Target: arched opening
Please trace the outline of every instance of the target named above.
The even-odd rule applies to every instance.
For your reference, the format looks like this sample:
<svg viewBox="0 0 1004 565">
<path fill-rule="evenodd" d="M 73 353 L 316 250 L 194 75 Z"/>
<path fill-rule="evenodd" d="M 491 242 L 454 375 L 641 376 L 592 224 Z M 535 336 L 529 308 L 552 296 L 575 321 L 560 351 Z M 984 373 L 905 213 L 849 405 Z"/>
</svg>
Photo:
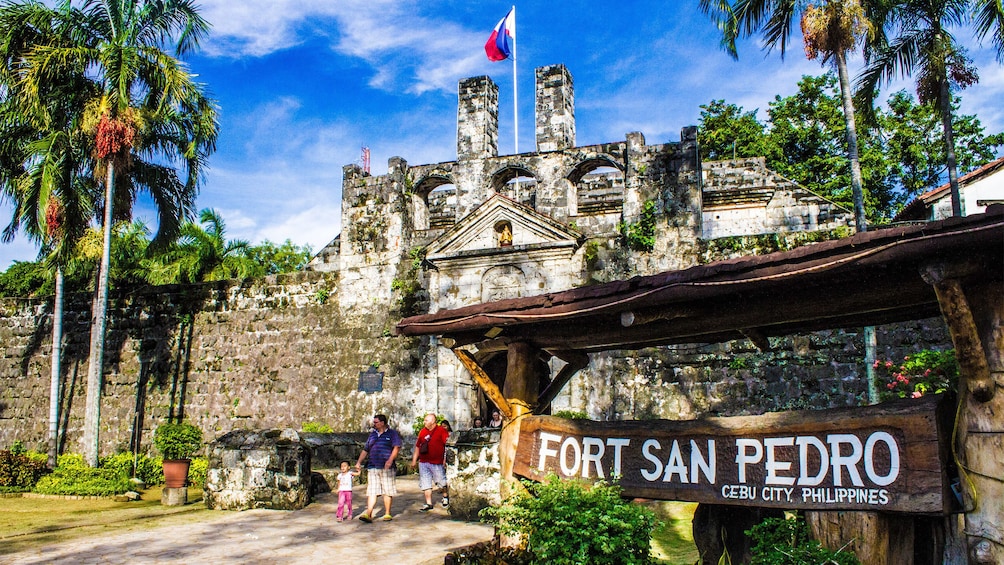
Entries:
<svg viewBox="0 0 1004 565">
<path fill-rule="evenodd" d="M 569 195 L 569 201 L 576 202 L 576 215 L 593 215 L 620 211 L 623 204 L 625 184 L 623 171 L 617 163 L 605 157 L 596 157 L 579 163 L 567 177 L 575 193 Z"/>
<path fill-rule="evenodd" d="M 417 230 L 428 229 L 437 229 L 452 226 L 456 220 L 457 191 L 452 179 L 444 175 L 431 175 L 418 182 L 415 186 L 412 194 L 414 226 Z"/>
<path fill-rule="evenodd" d="M 492 177 L 492 190 L 530 208 L 536 209 L 536 194 L 537 180 L 533 173 L 526 168 L 515 166 L 509 166 L 495 173 Z"/>
</svg>

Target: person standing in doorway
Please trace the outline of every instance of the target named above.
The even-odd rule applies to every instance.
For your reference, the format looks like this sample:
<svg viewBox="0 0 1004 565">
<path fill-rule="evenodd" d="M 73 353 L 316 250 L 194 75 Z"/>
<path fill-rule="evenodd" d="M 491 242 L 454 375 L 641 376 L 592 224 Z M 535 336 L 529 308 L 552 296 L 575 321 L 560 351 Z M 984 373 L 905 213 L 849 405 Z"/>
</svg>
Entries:
<svg viewBox="0 0 1004 565">
<path fill-rule="evenodd" d="M 438 424 L 436 414 L 428 413 L 424 419 L 424 426 L 419 430 L 411 464 L 412 468 L 418 464 L 419 472 L 419 485 L 424 494 L 426 503 L 419 510 L 425 512 L 433 509 L 432 498 L 432 491 L 434 487 L 440 489 L 442 493 L 442 506 L 447 509 L 449 505 L 448 490 L 448 484 L 445 472 L 445 449 L 449 434 L 446 428 Z"/>
<path fill-rule="evenodd" d="M 388 521 L 393 520 L 391 512 L 392 498 L 397 495 L 396 484 L 396 470 L 394 465 L 402 444 L 401 438 L 398 432 L 388 426 L 387 417 L 382 414 L 376 414 L 373 419 L 373 428 L 357 461 L 356 470 L 361 469 L 363 460 L 368 457 L 367 468 L 367 511 L 359 516 L 360 521 L 368 523 L 373 522 L 373 513 L 376 502 L 378 496 L 382 496 L 385 511 L 381 520 Z"/>
<path fill-rule="evenodd" d="M 499 410 L 494 410 L 492 413 L 492 417 L 487 426 L 487 427 L 492 428 L 501 428 L 503 424 L 503 421 Z"/>
</svg>

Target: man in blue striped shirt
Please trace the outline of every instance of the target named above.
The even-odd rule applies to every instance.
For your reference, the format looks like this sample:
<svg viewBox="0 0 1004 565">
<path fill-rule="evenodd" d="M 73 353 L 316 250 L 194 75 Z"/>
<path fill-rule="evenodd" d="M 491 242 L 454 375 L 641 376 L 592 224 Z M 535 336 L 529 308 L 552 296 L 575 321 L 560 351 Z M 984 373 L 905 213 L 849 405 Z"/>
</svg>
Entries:
<svg viewBox="0 0 1004 565">
<path fill-rule="evenodd" d="M 385 509 L 382 520 L 387 521 L 392 520 L 391 510 L 392 498 L 397 495 L 395 461 L 402 445 L 401 437 L 397 431 L 389 428 L 386 415 L 378 414 L 373 417 L 373 429 L 357 461 L 356 468 L 361 469 L 362 462 L 368 455 L 367 470 L 367 492 L 368 502 L 367 511 L 359 516 L 360 521 L 371 523 L 373 519 L 373 512 L 377 497 L 382 495 Z"/>
</svg>

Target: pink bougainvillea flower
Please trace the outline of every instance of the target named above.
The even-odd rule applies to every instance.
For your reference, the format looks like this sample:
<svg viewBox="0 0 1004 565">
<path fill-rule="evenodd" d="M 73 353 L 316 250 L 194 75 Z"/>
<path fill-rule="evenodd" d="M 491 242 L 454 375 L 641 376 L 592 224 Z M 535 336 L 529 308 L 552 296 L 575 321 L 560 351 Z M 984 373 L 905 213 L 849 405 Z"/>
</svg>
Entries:
<svg viewBox="0 0 1004 565">
<path fill-rule="evenodd" d="M 920 391 L 914 391 L 911 396 L 913 398 L 919 398 L 923 396 L 923 393 Z"/>
<path fill-rule="evenodd" d="M 893 364 L 891 361 L 886 361 L 885 364 L 886 368 L 892 368 Z"/>
</svg>

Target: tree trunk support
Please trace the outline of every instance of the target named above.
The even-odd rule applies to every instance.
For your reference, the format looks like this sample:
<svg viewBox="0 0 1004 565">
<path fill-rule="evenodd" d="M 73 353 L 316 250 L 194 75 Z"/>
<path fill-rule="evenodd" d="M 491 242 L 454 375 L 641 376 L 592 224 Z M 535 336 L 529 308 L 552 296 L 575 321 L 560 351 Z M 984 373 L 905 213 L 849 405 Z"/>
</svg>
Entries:
<svg viewBox="0 0 1004 565">
<path fill-rule="evenodd" d="M 550 404 L 574 375 L 589 364 L 589 355 L 578 351 L 559 351 L 554 355 L 567 363 L 558 373 L 552 381 L 540 395 L 536 403 L 533 413 L 538 415 L 544 412 Z"/>
<path fill-rule="evenodd" d="M 982 565 L 1004 563 L 1004 467 L 1004 395 L 997 389 L 1004 387 L 1004 283 L 995 277 L 967 281 L 963 290 L 963 278 L 969 271 L 965 266 L 936 264 L 925 266 L 921 273 L 925 281 L 934 286 L 942 312 L 950 331 L 960 367 L 959 406 L 953 449 L 957 450 L 966 511 L 964 532 L 969 563 Z"/>
<path fill-rule="evenodd" d="M 506 398 L 496 385 L 480 366 L 477 362 L 472 354 L 465 350 L 459 349 L 452 349 L 452 351 L 474 378 L 477 383 L 499 410 L 501 415 L 508 420 L 513 419 L 513 410 Z"/>
<path fill-rule="evenodd" d="M 511 482 L 517 479 L 512 472 L 519 437 L 520 423 L 522 417 L 531 413 L 531 405 L 537 400 L 539 379 L 536 370 L 538 354 L 541 352 L 527 342 L 514 342 L 508 346 L 507 373 L 503 389 L 503 393 L 512 409 L 511 416 L 505 423 L 502 431 L 499 452 L 502 480 Z"/>
</svg>

